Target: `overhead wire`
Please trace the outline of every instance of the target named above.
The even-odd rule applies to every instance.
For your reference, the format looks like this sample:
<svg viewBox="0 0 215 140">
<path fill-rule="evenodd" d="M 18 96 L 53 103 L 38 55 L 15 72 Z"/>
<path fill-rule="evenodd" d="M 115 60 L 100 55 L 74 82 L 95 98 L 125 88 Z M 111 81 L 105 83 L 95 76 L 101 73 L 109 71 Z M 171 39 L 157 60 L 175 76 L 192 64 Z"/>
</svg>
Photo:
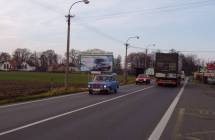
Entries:
<svg viewBox="0 0 215 140">
<path fill-rule="evenodd" d="M 100 16 L 90 16 L 86 18 L 87 17 L 81 17 L 83 18 L 78 17 L 76 21 L 78 21 L 81 25 L 82 26 L 89 30 L 94 32 L 97 34 L 115 42 L 120 44 L 124 44 L 124 41 L 122 41 L 108 34 L 103 32 L 95 27 L 83 21 L 88 18 L 112 18 L 118 16 L 126 16 L 130 14 L 142 14 L 147 11 L 150 12 L 162 12 L 162 10 L 175 10 L 178 8 L 191 8 L 187 6 L 192 6 L 196 5 L 201 6 L 207 6 L 210 4 L 214 4 L 215 1 L 205 0 L 203 1 L 193 2 L 180 4 L 176 5 L 159 7 L 158 8 L 146 9 L 136 11 L 132 11 L 122 12 L 106 15 Z M 58 14 L 62 15 L 64 13 L 59 11 L 58 11 L 54 8 L 48 5 L 44 5 L 40 2 L 33 0 L 34 3 Z M 154 51 L 159 51 L 157 50 L 164 51 L 170 51 L 168 50 L 154 49 L 138 47 L 139 46 L 130 45 L 129 47 L 136 49 L 140 49 L 143 50 L 148 49 Z M 215 51 L 205 51 L 207 50 L 199 51 L 182 51 L 184 50 L 178 52 L 197 52 L 214 53 Z"/>
<path fill-rule="evenodd" d="M 215 53 L 215 50 L 176 50 L 176 52 L 191 53 Z M 141 47 L 130 45 L 130 49 L 131 48 L 142 50 L 146 50 L 146 49 L 154 51 L 159 51 L 157 50 L 164 52 L 169 52 L 172 48 L 168 50 L 162 49 L 155 49 L 157 48 L 153 49 L 154 48 Z"/>
<path fill-rule="evenodd" d="M 128 11 L 120 12 L 109 14 L 97 16 L 95 16 L 81 17 L 82 20 L 92 19 L 97 20 L 107 19 L 110 18 L 123 17 L 127 16 L 136 15 L 149 14 L 156 13 L 167 12 L 177 10 L 181 10 L 193 8 L 207 6 L 212 6 L 210 5 L 215 4 L 215 1 L 206 0 L 208 1 L 203 0 L 205 1 L 192 2 L 172 5 L 159 7 L 155 8 L 145 9 L 134 11 Z"/>
</svg>

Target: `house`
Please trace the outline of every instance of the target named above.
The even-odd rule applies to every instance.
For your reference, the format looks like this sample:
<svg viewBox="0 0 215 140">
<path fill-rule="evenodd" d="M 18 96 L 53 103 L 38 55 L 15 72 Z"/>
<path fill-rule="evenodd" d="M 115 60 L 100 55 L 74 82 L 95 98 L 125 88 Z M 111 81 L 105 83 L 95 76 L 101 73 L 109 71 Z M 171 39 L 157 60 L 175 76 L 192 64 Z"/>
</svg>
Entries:
<svg viewBox="0 0 215 140">
<path fill-rule="evenodd" d="M 32 66 L 25 62 L 22 62 L 19 68 L 19 69 L 16 70 L 23 71 L 30 71 L 28 72 L 32 71 L 35 71 L 36 69 L 36 67 L 34 66 Z"/>
<path fill-rule="evenodd" d="M 4 61 L 0 62 L 0 71 L 8 71 L 12 70 L 12 66 L 10 62 L 11 61 Z"/>
</svg>

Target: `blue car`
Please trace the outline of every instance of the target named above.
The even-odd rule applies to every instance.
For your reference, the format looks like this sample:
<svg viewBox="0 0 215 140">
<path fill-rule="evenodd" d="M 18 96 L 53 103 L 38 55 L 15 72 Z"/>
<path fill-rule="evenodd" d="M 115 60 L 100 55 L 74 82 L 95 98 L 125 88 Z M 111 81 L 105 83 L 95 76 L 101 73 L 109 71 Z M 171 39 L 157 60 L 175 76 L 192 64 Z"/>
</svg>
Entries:
<svg viewBox="0 0 215 140">
<path fill-rule="evenodd" d="M 119 83 L 118 82 L 114 77 L 115 76 L 109 75 L 96 75 L 93 81 L 88 83 L 88 86 L 89 94 L 102 93 L 117 93 L 119 87 Z"/>
</svg>

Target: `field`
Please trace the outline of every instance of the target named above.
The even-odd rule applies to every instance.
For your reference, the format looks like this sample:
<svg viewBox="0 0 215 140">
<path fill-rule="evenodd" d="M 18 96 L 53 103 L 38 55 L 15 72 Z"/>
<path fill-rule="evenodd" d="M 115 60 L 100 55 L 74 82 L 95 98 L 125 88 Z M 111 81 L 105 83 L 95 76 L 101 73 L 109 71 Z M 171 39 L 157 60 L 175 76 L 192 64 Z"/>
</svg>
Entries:
<svg viewBox="0 0 215 140">
<path fill-rule="evenodd" d="M 0 100 L 3 99 L 10 99 L 16 97 L 22 96 L 39 94 L 43 92 L 46 92 L 54 88 L 58 88 L 63 87 L 64 83 L 64 74 L 62 73 L 49 73 L 29 72 L 0 72 Z M 76 89 L 82 89 L 87 87 L 88 78 L 88 74 L 84 73 L 74 73 L 69 75 L 69 82 L 70 86 Z M 123 75 L 121 75 L 117 76 L 117 78 L 120 82 L 121 84 L 123 80 Z M 134 81 L 134 77 L 128 76 L 130 77 L 128 77 L 130 81 Z"/>
</svg>

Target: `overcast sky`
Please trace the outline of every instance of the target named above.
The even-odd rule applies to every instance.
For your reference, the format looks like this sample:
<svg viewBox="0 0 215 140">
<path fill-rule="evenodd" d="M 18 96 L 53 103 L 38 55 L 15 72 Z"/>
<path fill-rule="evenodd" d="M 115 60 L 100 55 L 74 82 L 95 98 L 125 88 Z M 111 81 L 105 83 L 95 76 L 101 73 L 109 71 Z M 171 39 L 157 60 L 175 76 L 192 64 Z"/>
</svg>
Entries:
<svg viewBox="0 0 215 140">
<path fill-rule="evenodd" d="M 74 6 L 72 13 L 76 15 L 72 20 L 71 31 L 71 47 L 80 50 L 84 50 L 96 48 L 114 52 L 115 56 L 119 54 L 124 56 L 125 49 L 123 44 L 129 36 L 139 35 L 141 38 L 138 40 L 131 40 L 131 44 L 135 46 L 144 48 L 150 44 L 155 43 L 155 47 L 149 46 L 149 48 L 164 50 L 168 50 L 172 48 L 177 50 L 192 51 L 213 50 L 214 52 L 207 53 L 199 52 L 195 52 L 193 53 L 206 60 L 215 60 L 215 0 L 91 0 L 89 6 L 82 3 Z M 17 48 L 27 48 L 33 51 L 43 51 L 49 49 L 53 49 L 62 56 L 66 50 L 66 33 L 67 29 L 65 16 L 68 12 L 69 7 L 75 0 L 0 0 L 0 52 L 7 52 L 11 53 Z M 143 51 L 144 50 L 130 48 L 129 52 Z"/>
</svg>

